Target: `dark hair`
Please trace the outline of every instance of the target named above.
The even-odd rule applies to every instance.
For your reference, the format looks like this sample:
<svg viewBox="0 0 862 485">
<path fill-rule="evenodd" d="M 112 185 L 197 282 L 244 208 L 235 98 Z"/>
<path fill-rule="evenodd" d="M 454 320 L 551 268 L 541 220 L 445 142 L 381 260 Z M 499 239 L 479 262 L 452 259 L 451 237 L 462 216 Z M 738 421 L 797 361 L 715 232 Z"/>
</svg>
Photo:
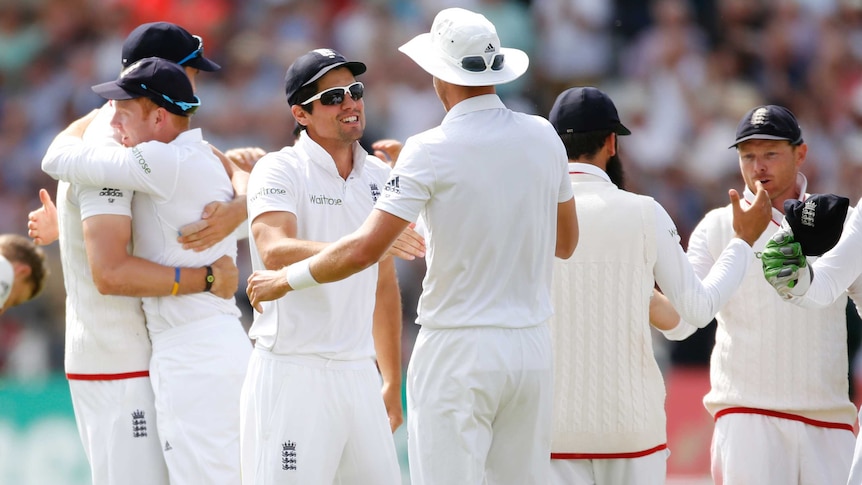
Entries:
<svg viewBox="0 0 862 485">
<path fill-rule="evenodd" d="M 610 130 L 603 130 L 599 131 L 576 133 L 563 133 L 558 134 L 566 149 L 567 157 L 572 160 L 584 157 L 591 157 L 598 153 L 604 144 L 606 139 L 614 131 Z"/>
<path fill-rule="evenodd" d="M 49 271 L 44 251 L 27 238 L 16 234 L 5 234 L 0 236 L 0 254 L 11 262 L 16 262 L 25 264 L 29 266 L 31 270 L 28 280 L 32 288 L 32 292 L 28 300 L 35 297 L 41 292 L 44 287 Z"/>
<path fill-rule="evenodd" d="M 318 79 L 309 84 L 298 89 L 296 93 L 297 99 L 304 100 L 309 98 L 317 94 L 318 86 Z M 300 132 L 304 131 L 307 127 L 297 122 L 294 131 L 294 136 L 297 136 Z M 304 105 L 298 105 L 304 110 L 310 114 L 313 113 L 313 103 L 309 103 Z"/>
</svg>

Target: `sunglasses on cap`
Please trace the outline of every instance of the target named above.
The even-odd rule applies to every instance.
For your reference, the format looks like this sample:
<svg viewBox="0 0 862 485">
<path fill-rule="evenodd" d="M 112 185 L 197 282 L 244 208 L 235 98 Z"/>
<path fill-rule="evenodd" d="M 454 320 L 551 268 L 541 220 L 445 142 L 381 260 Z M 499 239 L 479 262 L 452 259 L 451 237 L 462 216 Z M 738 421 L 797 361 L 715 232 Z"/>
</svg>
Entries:
<svg viewBox="0 0 862 485">
<path fill-rule="evenodd" d="M 204 45 L 201 37 L 197 35 L 192 36 L 198 41 L 198 45 L 197 49 L 196 49 L 181 60 L 176 63 L 181 66 L 185 63 L 197 57 L 203 56 Z"/>
<path fill-rule="evenodd" d="M 148 87 L 144 83 L 140 84 L 141 88 L 157 96 L 159 96 L 170 103 L 180 108 L 184 114 L 189 115 L 194 114 L 201 104 L 200 99 L 195 95 L 195 102 L 188 102 L 178 101 L 160 92 Z"/>
<path fill-rule="evenodd" d="M 504 54 L 500 53 L 493 56 L 491 63 L 489 65 L 484 57 L 479 55 L 465 56 L 460 61 L 460 67 L 465 70 L 471 72 L 483 72 L 490 68 L 493 71 L 498 71 L 502 69 L 504 64 Z"/>
<path fill-rule="evenodd" d="M 347 86 L 341 87 L 335 87 L 327 89 L 315 95 L 299 104 L 305 105 L 319 99 L 322 105 L 339 105 L 345 101 L 347 94 L 355 101 L 362 99 L 364 92 L 364 87 L 363 83 L 357 81 Z"/>
</svg>

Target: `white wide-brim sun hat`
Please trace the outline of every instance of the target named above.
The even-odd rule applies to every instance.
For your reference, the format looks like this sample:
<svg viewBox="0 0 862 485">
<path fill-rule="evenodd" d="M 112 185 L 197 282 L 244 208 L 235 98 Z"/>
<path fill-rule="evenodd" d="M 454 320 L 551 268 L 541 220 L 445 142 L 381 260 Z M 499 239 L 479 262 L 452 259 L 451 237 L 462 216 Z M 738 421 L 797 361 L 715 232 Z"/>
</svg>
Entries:
<svg viewBox="0 0 862 485">
<path fill-rule="evenodd" d="M 529 59 L 526 53 L 518 49 L 510 48 L 502 48 L 494 25 L 482 15 L 460 8 L 451 8 L 440 11 L 435 18 L 430 33 L 420 34 L 398 48 L 429 74 L 448 83 L 464 86 L 487 86 L 507 83 L 516 79 L 525 73 L 529 65 Z M 465 69 L 462 65 L 465 58 L 480 57 L 485 61 L 485 69 L 477 72 Z M 504 55 L 502 65 L 497 69 L 492 68 L 495 58 L 499 55 Z"/>
</svg>

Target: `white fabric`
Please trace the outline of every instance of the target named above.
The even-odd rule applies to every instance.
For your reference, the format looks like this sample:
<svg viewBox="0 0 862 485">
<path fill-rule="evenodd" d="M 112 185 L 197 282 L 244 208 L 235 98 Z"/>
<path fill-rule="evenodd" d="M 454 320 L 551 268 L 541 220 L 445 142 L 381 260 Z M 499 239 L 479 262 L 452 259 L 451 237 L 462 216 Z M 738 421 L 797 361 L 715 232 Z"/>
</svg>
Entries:
<svg viewBox="0 0 862 485">
<path fill-rule="evenodd" d="M 427 72 L 433 76 L 450 83 L 463 86 L 484 86 L 501 84 L 513 81 L 525 73 L 529 65 L 529 59 L 526 53 L 518 49 L 502 48 L 495 27 L 483 15 L 460 8 L 449 8 L 441 11 L 436 15 L 431 28 L 431 32 L 418 35 L 398 48 Z M 492 58 L 499 54 L 504 55 L 504 63 L 501 69 L 495 71 L 488 67 L 483 72 L 473 72 L 463 69 L 460 64 L 464 56 L 482 56 L 486 62 L 486 66 L 490 66 Z"/>
<path fill-rule="evenodd" d="M 412 485 L 461 484 L 546 485 L 549 471 L 550 429 L 553 390 L 550 333 L 546 324 L 527 328 L 501 328 L 485 327 L 450 329 L 433 329 L 423 326 L 418 334 L 408 369 L 407 384 L 408 448 Z"/>
<path fill-rule="evenodd" d="M 728 243 L 720 261 L 701 284 L 685 256 L 677 230 L 667 213 L 654 199 L 617 189 L 602 169 L 590 164 L 570 163 L 569 168 L 581 232 L 576 252 L 567 260 L 555 260 L 553 292 L 555 313 L 551 320 L 554 346 L 555 382 L 553 453 L 610 454 L 640 453 L 666 443 L 665 390 L 661 373 L 654 357 L 649 319 L 649 304 L 656 281 L 683 318 L 705 326 L 743 280 L 752 251 L 747 244 L 737 239 Z"/>
<path fill-rule="evenodd" d="M 718 419 L 715 424 L 711 447 L 712 475 L 716 484 L 734 485 L 741 484 L 828 485 L 844 484 L 847 479 L 853 447 L 854 437 L 851 431 L 810 426 L 801 422 L 754 414 L 729 414 Z"/>
<path fill-rule="evenodd" d="M 118 188 L 108 188 L 103 185 L 89 186 L 59 182 L 56 199 L 59 227 L 59 243 L 66 295 L 65 342 L 65 371 L 70 376 L 91 374 L 108 375 L 144 371 L 149 367 L 150 347 L 140 298 L 101 295 L 95 286 L 87 257 L 83 235 L 82 220 L 99 214 L 131 216 L 132 191 Z M 106 103 L 84 133 L 84 140 L 94 145 L 120 147 L 112 138 L 113 130 L 109 124 L 115 110 Z M 81 165 L 90 165 L 88 160 Z"/>
<path fill-rule="evenodd" d="M 386 411 L 380 396 L 380 378 L 373 360 L 334 361 L 312 356 L 279 356 L 258 348 L 253 351 L 243 391 L 241 415 L 242 484 L 247 485 L 294 484 L 393 485 L 401 483 L 399 466 Z"/>
<path fill-rule="evenodd" d="M 149 377 L 138 377 L 129 379 L 107 380 L 70 380 L 69 385 L 77 426 L 90 467 L 93 485 L 115 485 L 120 483 L 131 485 L 168 485 L 168 477 L 158 433 L 153 391 Z"/>
<path fill-rule="evenodd" d="M 74 183 L 129 188 L 137 192 L 132 204 L 134 214 L 133 227 L 134 255 L 168 266 L 202 267 L 225 255 L 236 258 L 236 238 L 231 235 L 202 252 L 186 250 L 176 240 L 180 226 L 199 220 L 204 207 L 212 201 L 230 201 L 233 197 L 233 188 L 220 162 L 203 139 L 199 128 L 182 132 L 170 143 L 146 142 L 130 148 L 85 145 L 79 138 L 61 135 L 54 140 L 42 162 L 43 170 L 51 176 Z M 209 292 L 175 296 L 143 298 L 143 304 L 150 336 L 170 328 L 219 315 L 240 316 L 233 298 L 223 299 Z M 89 164 L 80 163 L 81 160 L 91 160 Z"/>
<path fill-rule="evenodd" d="M 855 422 L 855 407 L 848 399 L 848 373 L 845 308 L 844 298 L 824 310 L 802 309 L 783 300 L 764 278 L 760 261 L 754 259 L 739 289 L 717 315 L 718 324 L 710 368 L 711 390 L 704 399 L 704 403 L 711 414 L 730 407 L 746 407 L 781 411 L 821 421 L 850 424 Z M 702 276 L 711 268 L 719 253 L 733 235 L 731 206 L 710 211 L 695 229 L 690 239 L 688 255 L 696 272 Z M 754 245 L 755 254 L 759 255 L 766 243 L 776 230 L 783 214 L 773 209 L 773 221 Z M 751 202 L 754 197 L 747 189 L 744 195 L 746 201 Z M 804 194 L 805 180 L 800 174 L 800 191 Z"/>
<path fill-rule="evenodd" d="M 382 190 L 390 168 L 364 151 L 357 142 L 354 149 L 354 168 L 347 180 L 338 175 L 333 158 L 308 136 L 301 136 L 295 145 L 267 155 L 257 162 L 248 184 L 248 218 L 250 222 L 263 213 L 274 211 L 290 212 L 297 216 L 297 239 L 328 242 L 335 241 L 357 229 L 366 219 Z M 264 313 L 256 313 L 249 335 L 256 340 L 256 346 L 280 354 L 313 354 L 335 359 L 350 360 L 370 358 L 374 353 L 371 329 L 378 273 L 377 264 L 344 280 L 290 293 L 275 301 L 263 303 Z M 265 269 L 254 239 L 249 238 L 252 265 L 255 270 Z"/>
<path fill-rule="evenodd" d="M 809 260 L 814 272 L 810 287 L 804 297 L 790 299 L 795 303 L 808 307 L 817 308 L 830 305 L 835 301 L 842 298 L 846 291 L 856 303 L 862 302 L 862 258 L 860 254 L 862 248 L 862 210 L 852 210 L 845 224 L 841 238 L 834 248 L 815 260 Z"/>
<path fill-rule="evenodd" d="M 408 221 L 415 221 L 421 215 L 427 226 L 427 270 L 419 303 L 417 323 L 434 328 L 452 328 L 469 326 L 525 327 L 544 323 L 552 313 L 549 291 L 556 238 L 556 216 L 558 204 L 572 199 L 564 146 L 546 119 L 509 111 L 495 94 L 468 98 L 451 108 L 440 126 L 408 139 L 375 207 Z"/>
<path fill-rule="evenodd" d="M 666 485 L 666 476 L 667 460 L 670 453 L 667 449 L 637 458 L 611 459 L 570 460 L 552 459 L 549 485 Z"/>
<path fill-rule="evenodd" d="M 11 263 L 4 256 L 0 255 L 0 308 L 2 308 L 11 293 L 12 288 L 14 284 L 14 269 Z"/>
<path fill-rule="evenodd" d="M 239 414 L 241 389 L 252 348 L 238 319 L 229 315 L 223 315 L 167 329 L 154 336 L 152 361 L 150 371 L 158 420 L 158 432 L 172 485 L 235 485 L 240 483 Z"/>
</svg>

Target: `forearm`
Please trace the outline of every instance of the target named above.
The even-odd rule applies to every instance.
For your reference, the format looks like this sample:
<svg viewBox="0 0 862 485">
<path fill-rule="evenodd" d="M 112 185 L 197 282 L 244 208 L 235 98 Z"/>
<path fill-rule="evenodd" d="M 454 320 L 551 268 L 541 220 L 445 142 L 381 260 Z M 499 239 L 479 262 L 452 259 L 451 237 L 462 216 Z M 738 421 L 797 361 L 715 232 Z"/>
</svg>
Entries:
<svg viewBox="0 0 862 485">
<path fill-rule="evenodd" d="M 109 264 L 105 264 L 100 268 L 92 268 L 95 282 L 100 293 L 111 295 L 139 297 L 155 297 L 172 295 L 176 276 L 175 268 L 162 265 L 131 255 Z M 179 283 L 176 295 L 196 293 L 205 291 L 207 273 L 205 268 L 180 268 Z"/>
<path fill-rule="evenodd" d="M 385 385 L 401 388 L 402 372 L 401 353 L 402 317 L 400 293 L 395 275 L 393 258 L 389 257 L 380 262 L 378 283 L 372 331 L 378 366 Z"/>
</svg>

